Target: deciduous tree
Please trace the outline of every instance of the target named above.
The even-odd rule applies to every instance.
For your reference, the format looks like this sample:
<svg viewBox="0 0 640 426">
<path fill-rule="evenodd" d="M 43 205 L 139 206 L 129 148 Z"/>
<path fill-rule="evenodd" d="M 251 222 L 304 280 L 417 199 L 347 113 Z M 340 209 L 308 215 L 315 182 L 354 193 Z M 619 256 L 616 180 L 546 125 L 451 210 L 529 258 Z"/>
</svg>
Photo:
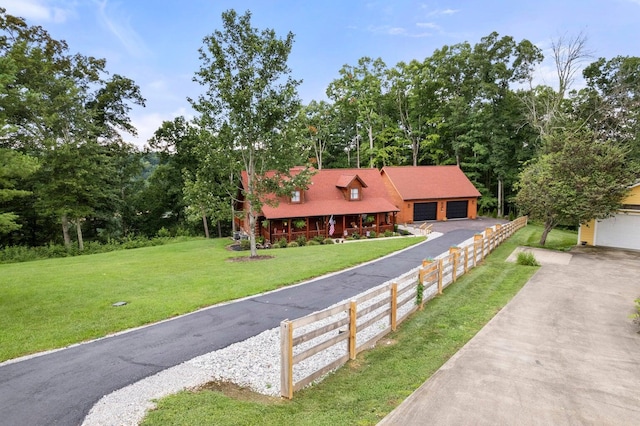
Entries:
<svg viewBox="0 0 640 426">
<path fill-rule="evenodd" d="M 257 220 L 266 193 L 291 191 L 294 186 L 305 188 L 309 177 L 304 173 L 292 178 L 289 174 L 290 167 L 301 160 L 290 126 L 300 106 L 297 91 L 298 81 L 292 78 L 287 62 L 293 43 L 294 35 L 290 33 L 283 39 L 278 38 L 273 29 L 259 30 L 251 26 L 251 15 L 249 11 L 240 17 L 233 9 L 222 13 L 222 29 L 204 38 L 204 45 L 199 49 L 202 63 L 194 79 L 205 87 L 206 93 L 191 101 L 194 108 L 200 115 L 198 121 L 199 127 L 219 136 L 217 140 L 222 144 L 229 159 L 238 158 L 247 176 L 247 185 L 244 189 L 249 223 L 249 237 L 252 257 L 257 256 L 255 233 Z M 269 169 L 278 171 L 275 175 L 266 175 Z M 220 132 L 223 126 L 228 128 L 229 132 Z"/>
<path fill-rule="evenodd" d="M 575 226 L 594 218 L 601 219 L 610 216 L 620 205 L 622 199 L 635 179 L 634 171 L 629 165 L 627 155 L 628 151 L 613 142 L 595 139 L 593 133 L 580 129 L 560 129 L 547 136 L 547 146 L 554 147 L 531 162 L 522 172 L 516 201 L 522 212 L 544 222 L 544 228 L 539 244 L 544 245 L 549 232 L 559 224 Z"/>
</svg>

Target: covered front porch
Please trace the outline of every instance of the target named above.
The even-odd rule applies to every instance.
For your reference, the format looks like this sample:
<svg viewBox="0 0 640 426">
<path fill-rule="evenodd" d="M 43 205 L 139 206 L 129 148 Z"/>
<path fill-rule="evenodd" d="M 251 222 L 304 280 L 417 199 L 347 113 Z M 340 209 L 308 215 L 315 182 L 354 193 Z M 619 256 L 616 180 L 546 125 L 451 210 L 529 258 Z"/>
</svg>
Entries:
<svg viewBox="0 0 640 426">
<path fill-rule="evenodd" d="M 308 241 L 316 237 L 325 238 L 367 237 L 381 234 L 387 231 L 394 232 L 396 212 L 382 212 L 378 213 L 322 216 L 298 218 L 280 218 L 268 219 L 262 216 L 258 222 L 258 229 L 256 234 L 273 243 L 284 238 L 289 242 L 299 240 L 302 236 Z"/>
</svg>

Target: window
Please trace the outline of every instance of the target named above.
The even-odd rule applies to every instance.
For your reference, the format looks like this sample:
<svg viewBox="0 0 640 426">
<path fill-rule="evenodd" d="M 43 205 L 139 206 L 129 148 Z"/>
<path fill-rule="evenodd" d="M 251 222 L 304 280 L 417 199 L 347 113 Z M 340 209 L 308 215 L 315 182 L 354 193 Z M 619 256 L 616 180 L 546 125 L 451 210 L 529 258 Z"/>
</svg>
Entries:
<svg viewBox="0 0 640 426">
<path fill-rule="evenodd" d="M 355 187 L 357 188 L 351 188 L 350 191 L 350 199 L 353 200 L 358 200 L 360 199 L 359 192 L 359 188 Z"/>
<path fill-rule="evenodd" d="M 301 195 L 299 190 L 295 190 L 297 191 L 293 191 L 291 195 L 291 202 L 294 203 L 300 203 L 301 201 Z"/>
</svg>

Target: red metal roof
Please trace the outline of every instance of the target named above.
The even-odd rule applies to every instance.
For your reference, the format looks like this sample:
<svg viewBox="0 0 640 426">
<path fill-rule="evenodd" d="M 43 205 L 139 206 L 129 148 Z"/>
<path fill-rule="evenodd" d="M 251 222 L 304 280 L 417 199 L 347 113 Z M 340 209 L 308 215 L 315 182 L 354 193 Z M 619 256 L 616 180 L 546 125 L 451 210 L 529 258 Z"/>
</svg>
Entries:
<svg viewBox="0 0 640 426">
<path fill-rule="evenodd" d="M 382 173 L 386 174 L 403 200 L 442 199 L 481 197 L 480 193 L 457 165 L 450 166 L 420 166 L 386 167 L 382 168 Z"/>
<path fill-rule="evenodd" d="M 380 173 L 376 168 L 370 169 L 328 169 L 318 170 L 316 174 L 311 177 L 311 183 L 302 197 L 303 203 L 291 203 L 289 198 L 281 197 L 278 206 L 274 207 L 264 204 L 262 208 L 264 216 L 268 219 L 338 215 L 393 212 L 399 211 L 392 201 L 382 180 Z M 347 179 L 346 187 L 357 178 L 363 186 L 361 200 L 347 201 L 338 186 L 345 184 Z M 246 186 L 246 173 L 243 172 L 242 176 L 244 185 Z"/>
</svg>

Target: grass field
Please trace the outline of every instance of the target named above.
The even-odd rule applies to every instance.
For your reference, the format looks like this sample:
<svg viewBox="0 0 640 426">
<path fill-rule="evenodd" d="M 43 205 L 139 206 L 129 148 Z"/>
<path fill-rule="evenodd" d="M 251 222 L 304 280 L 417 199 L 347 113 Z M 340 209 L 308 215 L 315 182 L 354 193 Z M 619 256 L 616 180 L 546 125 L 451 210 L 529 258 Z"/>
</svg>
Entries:
<svg viewBox="0 0 640 426">
<path fill-rule="evenodd" d="M 319 384 L 296 393 L 292 401 L 264 397 L 226 384 L 214 384 L 198 391 L 186 391 L 159 401 L 157 409 L 150 412 L 143 425 L 184 425 L 205 424 L 228 425 L 374 425 L 417 388 L 482 328 L 520 290 L 537 268 L 504 262 L 510 253 L 518 246 L 538 241 L 543 228 L 530 225 L 517 233 L 499 247 L 478 267 L 447 288 L 443 295 L 429 302 L 424 311 L 416 313 L 401 325 L 398 331 L 387 336 L 379 347 L 363 353 Z M 565 250 L 576 243 L 576 233 L 554 230 L 548 237 L 547 248 Z"/>
<path fill-rule="evenodd" d="M 346 268 L 376 258 L 419 242 L 423 238 L 405 238 L 401 239 L 382 239 L 349 244 L 312 246 L 264 251 L 259 252 L 274 258 L 259 261 L 229 262 L 230 257 L 247 257 L 249 252 L 232 252 L 225 249 L 229 239 L 196 240 L 160 246 L 84 256 L 0 265 L 0 362 L 23 355 L 68 345 L 193 311 L 199 308 L 271 290 L 330 272 Z M 127 306 L 113 307 L 112 303 L 126 300 Z"/>
</svg>

